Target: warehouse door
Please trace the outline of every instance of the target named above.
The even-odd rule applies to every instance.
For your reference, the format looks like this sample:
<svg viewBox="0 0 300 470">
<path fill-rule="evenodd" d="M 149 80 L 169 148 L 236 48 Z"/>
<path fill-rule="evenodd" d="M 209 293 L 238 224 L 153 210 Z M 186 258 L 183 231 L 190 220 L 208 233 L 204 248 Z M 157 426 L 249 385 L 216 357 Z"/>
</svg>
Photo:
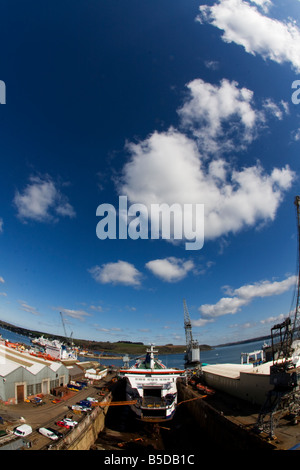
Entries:
<svg viewBox="0 0 300 470">
<path fill-rule="evenodd" d="M 20 402 L 24 401 L 24 385 L 17 385 L 17 403 L 22 403 Z"/>
<path fill-rule="evenodd" d="M 42 393 L 44 394 L 48 394 L 49 392 L 49 388 L 48 384 L 49 384 L 48 380 L 44 380 L 43 382 L 42 380 Z"/>
</svg>

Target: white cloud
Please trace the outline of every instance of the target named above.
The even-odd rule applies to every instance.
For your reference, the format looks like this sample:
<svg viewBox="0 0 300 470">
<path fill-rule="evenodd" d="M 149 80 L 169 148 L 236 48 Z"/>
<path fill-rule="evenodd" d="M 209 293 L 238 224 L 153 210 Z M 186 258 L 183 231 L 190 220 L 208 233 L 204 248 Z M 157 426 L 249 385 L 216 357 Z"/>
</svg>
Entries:
<svg viewBox="0 0 300 470">
<path fill-rule="evenodd" d="M 103 308 L 100 306 L 91 305 L 90 308 L 92 310 L 100 312 L 103 312 Z"/>
<path fill-rule="evenodd" d="M 83 321 L 86 316 L 90 316 L 92 315 L 83 310 L 77 310 L 62 308 L 56 308 L 56 310 L 58 310 L 68 316 L 75 319 L 80 319 L 78 320 Z"/>
<path fill-rule="evenodd" d="M 266 16 L 259 12 L 257 6 L 260 5 L 266 12 L 271 3 L 264 0 L 255 0 L 256 7 L 245 0 L 221 0 L 212 6 L 204 5 L 200 6 L 200 15 L 196 18 L 200 23 L 207 22 L 223 31 L 222 39 L 226 42 L 233 42 L 244 47 L 247 52 L 254 55 L 259 54 L 265 59 L 269 59 L 280 64 L 287 62 L 291 64 L 293 69 L 300 72 L 300 29 L 291 21 L 284 23 Z"/>
<path fill-rule="evenodd" d="M 269 8 L 271 7 L 272 3 L 270 0 L 250 0 L 251 3 L 254 3 L 260 7 L 264 12 L 268 12 Z"/>
<path fill-rule="evenodd" d="M 27 304 L 25 301 L 19 301 L 20 305 L 21 305 L 21 309 L 25 311 L 34 315 L 40 315 L 40 314 L 36 308 Z"/>
<path fill-rule="evenodd" d="M 230 82 L 224 78 L 219 86 L 205 82 L 201 79 L 196 79 L 186 85 L 189 91 L 189 97 L 178 111 L 182 124 L 186 128 L 191 128 L 200 143 L 202 151 L 216 152 L 221 147 L 228 151 L 233 145 L 233 134 L 239 133 L 239 139 L 246 142 L 252 140 L 252 136 L 258 116 L 251 103 L 253 98 L 253 92 L 245 88 L 238 89 L 238 82 Z M 233 125 L 230 128 L 230 135 L 224 131 L 224 125 L 230 119 Z"/>
<path fill-rule="evenodd" d="M 96 327 L 94 328 L 98 331 L 110 333 L 112 332 L 119 332 L 124 331 L 120 328 L 113 327 L 111 328 Z M 115 333 L 111 333 L 113 334 Z"/>
<path fill-rule="evenodd" d="M 296 129 L 296 130 L 292 132 L 292 136 L 293 140 L 298 141 L 300 140 L 300 128 Z"/>
<path fill-rule="evenodd" d="M 202 327 L 207 325 L 207 323 L 211 323 L 214 322 L 214 319 L 202 318 L 201 318 L 197 320 L 191 320 L 192 326 L 198 327 Z"/>
<path fill-rule="evenodd" d="M 109 283 L 118 284 L 137 286 L 140 284 L 141 274 L 133 265 L 127 262 L 119 260 L 118 262 L 104 264 L 100 267 L 101 266 L 96 266 L 90 269 L 89 271 L 94 279 L 98 282 L 105 284 Z"/>
<path fill-rule="evenodd" d="M 272 281 L 274 282 L 267 281 L 263 281 L 252 284 L 246 285 L 234 290 L 227 289 L 227 293 L 231 295 L 251 300 L 252 298 L 259 297 L 265 297 L 275 295 L 279 295 L 285 292 L 295 285 L 297 280 L 297 276 L 291 276 L 286 279 L 282 281 Z"/>
<path fill-rule="evenodd" d="M 183 128 L 191 129 L 197 140 L 202 153 L 215 153 L 218 151 L 224 151 L 237 150 L 237 148 L 244 148 L 257 136 L 258 130 L 266 125 L 266 121 L 269 114 L 281 120 L 284 114 L 288 111 L 287 103 L 283 102 L 278 105 L 269 98 L 263 103 L 261 109 L 256 109 L 253 100 L 253 92 L 245 87 L 240 88 L 238 82 L 221 79 L 220 85 L 215 85 L 205 82 L 201 79 L 196 79 L 186 85 L 189 91 L 189 95 L 184 104 L 178 111 Z"/>
<path fill-rule="evenodd" d="M 275 324 L 283 322 L 287 317 L 287 315 L 281 314 L 277 316 L 272 316 L 267 318 L 260 321 L 261 324 Z"/>
<path fill-rule="evenodd" d="M 152 203 L 160 204 L 164 202 L 170 206 L 175 203 L 183 204 L 192 203 L 204 204 L 204 211 L 205 215 L 204 226 L 205 240 L 214 239 L 230 233 L 235 233 L 247 227 L 251 227 L 274 219 L 278 208 L 283 198 L 284 192 L 289 189 L 294 178 L 294 174 L 288 166 L 281 169 L 275 168 L 267 175 L 259 164 L 237 170 L 220 157 L 209 162 L 202 157 L 195 142 L 176 130 L 171 129 L 164 133 L 155 132 L 143 141 L 136 144 L 128 144 L 128 149 L 131 154 L 131 158 L 123 169 L 123 177 L 119 188 L 120 194 L 126 194 L 131 202 L 144 204 L 149 208 Z"/>
<path fill-rule="evenodd" d="M 5 283 L 5 281 L 3 277 L 1 275 L 0 277 L 0 283 Z"/>
<path fill-rule="evenodd" d="M 47 176 L 43 178 L 31 176 L 29 184 L 25 188 L 23 192 L 16 191 L 14 199 L 14 203 L 17 209 L 19 218 L 23 220 L 29 219 L 42 222 L 53 221 L 57 215 L 62 216 L 75 217 L 75 211 L 66 198 L 55 185 L 53 181 Z"/>
<path fill-rule="evenodd" d="M 4 232 L 3 231 L 3 225 L 4 223 L 2 218 L 0 218 L 0 233 Z"/>
<path fill-rule="evenodd" d="M 226 287 L 226 292 L 232 297 L 223 297 L 215 304 L 205 304 L 198 308 L 199 310 L 204 317 L 213 318 L 228 314 L 235 314 L 244 306 L 249 304 L 253 299 L 266 297 L 275 295 L 279 295 L 287 291 L 292 287 L 296 285 L 297 276 L 291 276 L 282 281 L 263 281 L 243 286 L 237 289 L 232 290 Z"/>
<path fill-rule="evenodd" d="M 170 282 L 176 282 L 181 280 L 186 277 L 189 271 L 191 271 L 194 267 L 194 263 L 191 261 L 186 261 L 173 257 L 162 259 L 158 259 L 150 261 L 145 265 L 154 275 L 165 281 Z"/>
<path fill-rule="evenodd" d="M 3 292 L 0 292 L 0 296 L 7 296 L 7 293 Z"/>
<path fill-rule="evenodd" d="M 205 61 L 205 66 L 209 69 L 213 70 L 217 70 L 219 67 L 219 63 L 218 61 L 208 60 L 210 61 Z"/>
</svg>

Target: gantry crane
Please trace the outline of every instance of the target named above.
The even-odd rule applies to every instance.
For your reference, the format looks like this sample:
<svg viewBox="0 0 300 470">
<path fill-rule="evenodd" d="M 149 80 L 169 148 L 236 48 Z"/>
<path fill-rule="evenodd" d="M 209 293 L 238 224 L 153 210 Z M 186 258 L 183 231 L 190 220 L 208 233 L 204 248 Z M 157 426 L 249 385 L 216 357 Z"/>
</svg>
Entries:
<svg viewBox="0 0 300 470">
<path fill-rule="evenodd" d="M 270 368 L 270 384 L 274 386 L 268 393 L 266 400 L 259 414 L 257 422 L 255 426 L 256 431 L 265 432 L 273 439 L 276 425 L 282 415 L 290 415 L 296 422 L 300 412 L 300 363 L 299 320 L 300 282 L 300 197 L 296 195 L 295 202 L 297 217 L 298 245 L 298 272 L 296 304 L 293 316 L 285 319 L 282 323 L 274 325 L 271 330 L 273 364 Z"/>
<path fill-rule="evenodd" d="M 200 349 L 198 341 L 193 339 L 192 332 L 192 326 L 187 306 L 185 298 L 183 301 L 184 309 L 184 324 L 186 339 L 186 351 L 185 360 L 186 364 L 196 364 L 200 363 Z"/>
<path fill-rule="evenodd" d="M 73 340 L 72 338 L 73 334 L 73 330 L 70 335 L 70 338 L 67 334 L 64 318 L 62 312 L 60 312 L 60 314 L 61 318 L 64 331 L 65 337 L 68 342 L 70 342 L 71 346 L 73 346 Z"/>
</svg>

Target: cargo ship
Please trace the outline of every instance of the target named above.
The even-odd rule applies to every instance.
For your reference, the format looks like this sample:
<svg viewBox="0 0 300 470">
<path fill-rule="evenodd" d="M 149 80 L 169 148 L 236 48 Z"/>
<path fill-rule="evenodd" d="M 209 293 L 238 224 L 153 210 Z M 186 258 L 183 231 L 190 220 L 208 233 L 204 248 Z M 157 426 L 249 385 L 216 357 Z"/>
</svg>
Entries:
<svg viewBox="0 0 300 470">
<path fill-rule="evenodd" d="M 154 355 L 159 352 L 154 350 L 154 346 L 152 344 L 146 352 L 146 356 L 138 359 L 132 367 L 120 369 L 120 377 L 126 379 L 126 399 L 130 405 L 131 409 L 139 420 L 150 422 L 159 422 L 169 420 L 173 418 L 176 409 L 177 399 L 177 380 L 181 377 L 185 377 L 185 370 L 181 370 L 174 368 L 168 368 Z"/>
</svg>

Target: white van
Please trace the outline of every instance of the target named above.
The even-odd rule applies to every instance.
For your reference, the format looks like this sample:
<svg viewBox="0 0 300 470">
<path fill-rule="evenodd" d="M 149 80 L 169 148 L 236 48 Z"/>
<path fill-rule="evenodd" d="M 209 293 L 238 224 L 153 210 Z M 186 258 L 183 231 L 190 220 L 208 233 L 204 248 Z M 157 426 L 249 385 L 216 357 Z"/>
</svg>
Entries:
<svg viewBox="0 0 300 470">
<path fill-rule="evenodd" d="M 15 428 L 13 432 L 14 432 L 15 435 L 20 436 L 26 436 L 32 433 L 32 427 L 26 424 L 24 424 Z"/>
<path fill-rule="evenodd" d="M 44 427 L 40 427 L 42 428 L 39 428 L 39 433 L 53 440 L 58 440 L 58 436 L 54 433 L 48 429 Z"/>
</svg>

